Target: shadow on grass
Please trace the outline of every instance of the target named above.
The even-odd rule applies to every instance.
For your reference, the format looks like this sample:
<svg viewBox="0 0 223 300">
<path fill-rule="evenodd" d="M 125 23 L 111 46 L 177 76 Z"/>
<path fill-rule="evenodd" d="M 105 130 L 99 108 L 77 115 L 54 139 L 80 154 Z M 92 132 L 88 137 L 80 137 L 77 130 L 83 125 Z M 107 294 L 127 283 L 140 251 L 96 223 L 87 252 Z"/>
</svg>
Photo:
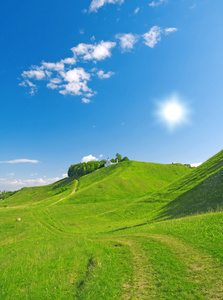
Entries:
<svg viewBox="0 0 223 300">
<path fill-rule="evenodd" d="M 190 190 L 182 194 L 162 208 L 160 213 L 157 219 L 167 219 L 178 218 L 191 215 L 219 211 L 223 209 L 223 169 L 220 170 L 194 187 Z"/>
</svg>

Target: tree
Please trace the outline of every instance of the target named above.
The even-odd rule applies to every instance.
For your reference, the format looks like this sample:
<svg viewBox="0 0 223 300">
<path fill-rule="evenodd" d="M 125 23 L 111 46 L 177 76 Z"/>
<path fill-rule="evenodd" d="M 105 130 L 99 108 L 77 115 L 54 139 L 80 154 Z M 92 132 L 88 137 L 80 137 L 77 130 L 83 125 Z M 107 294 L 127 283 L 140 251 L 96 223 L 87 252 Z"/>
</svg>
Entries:
<svg viewBox="0 0 223 300">
<path fill-rule="evenodd" d="M 120 162 L 122 161 L 122 156 L 118 153 L 116 153 L 116 160 L 117 158 L 119 163 Z"/>
<path fill-rule="evenodd" d="M 125 161 L 129 161 L 129 159 L 126 155 L 122 160 L 124 162 Z"/>
</svg>

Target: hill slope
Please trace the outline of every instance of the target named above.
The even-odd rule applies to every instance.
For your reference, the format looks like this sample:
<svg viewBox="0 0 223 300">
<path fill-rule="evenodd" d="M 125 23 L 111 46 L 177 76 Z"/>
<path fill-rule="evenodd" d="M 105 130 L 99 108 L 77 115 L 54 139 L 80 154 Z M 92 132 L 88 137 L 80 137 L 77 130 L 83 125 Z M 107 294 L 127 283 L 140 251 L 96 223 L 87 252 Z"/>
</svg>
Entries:
<svg viewBox="0 0 223 300">
<path fill-rule="evenodd" d="M 9 197 L 5 200 L 0 202 L 0 208 L 1 206 L 5 207 L 25 205 L 33 204 L 37 204 L 42 201 L 46 202 L 47 200 L 51 198 L 55 200 L 61 198 L 61 196 L 68 196 L 76 186 L 76 181 L 71 178 L 66 178 L 52 184 L 44 186 L 25 188 L 23 188 L 16 192 L 16 193 Z"/>
<path fill-rule="evenodd" d="M 72 197 L 67 198 L 66 203 L 88 203 L 115 200 L 119 200 L 127 198 L 130 199 L 142 196 L 156 191 L 179 178 L 191 172 L 192 170 L 182 165 L 166 165 L 162 164 L 128 161 L 97 170 L 94 172 L 80 178 L 77 191 Z"/>
<path fill-rule="evenodd" d="M 222 208 L 223 150 L 215 156 L 198 168 L 192 170 L 183 166 L 151 164 L 131 162 L 105 168 L 83 177 L 78 182 L 70 178 L 45 187 L 23 189 L 0 203 L 0 299 L 142 299 L 223 299 L 223 269 L 222 240 L 223 212 L 204 214 L 176 219 L 183 216 Z M 20 222 L 15 220 L 21 218 Z"/>
<path fill-rule="evenodd" d="M 157 199 L 168 202 L 162 209 L 159 214 L 159 217 L 166 218 L 180 217 L 198 213 L 204 213 L 210 211 L 215 211 L 223 208 L 223 185 L 222 181 L 223 177 L 223 151 L 220 152 L 192 171 L 191 173 L 165 188 L 160 192 L 158 192 L 153 195 L 153 199 Z"/>
</svg>

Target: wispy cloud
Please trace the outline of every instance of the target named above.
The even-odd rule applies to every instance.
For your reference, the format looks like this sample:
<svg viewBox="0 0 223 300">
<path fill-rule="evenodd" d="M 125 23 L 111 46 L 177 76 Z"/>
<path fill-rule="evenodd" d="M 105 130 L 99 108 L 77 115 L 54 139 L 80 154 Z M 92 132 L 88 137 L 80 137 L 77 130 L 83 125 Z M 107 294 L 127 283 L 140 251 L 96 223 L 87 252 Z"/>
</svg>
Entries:
<svg viewBox="0 0 223 300">
<path fill-rule="evenodd" d="M 165 34 L 168 35 L 177 31 L 178 29 L 174 27 L 168 27 L 170 28 L 165 28 L 164 31 Z"/>
<path fill-rule="evenodd" d="M 78 47 L 74 47 L 70 50 L 72 50 L 75 56 L 80 56 L 85 60 L 93 60 L 98 61 L 103 60 L 108 57 L 111 57 L 111 51 L 116 45 L 116 43 L 115 42 L 107 41 L 102 41 L 98 44 L 86 44 L 82 43 L 77 46 Z"/>
<path fill-rule="evenodd" d="M 78 62 L 76 61 L 93 61 L 95 62 L 104 60 L 112 55 L 111 50 L 116 46 L 116 42 L 102 40 L 98 43 L 88 44 L 81 43 L 71 49 L 73 53 L 73 57 L 69 57 L 62 59 L 58 62 L 42 62 L 40 66 L 31 66 L 30 70 L 26 71 L 23 71 L 21 75 L 23 79 L 19 84 L 21 86 L 30 88 L 30 94 L 34 95 L 37 90 L 37 86 L 29 80 L 43 80 L 48 83 L 46 83 L 46 87 L 53 90 L 58 90 L 60 94 L 67 95 L 75 95 L 84 96 L 82 102 L 87 103 L 86 97 L 87 98 L 91 97 L 96 94 L 92 89 L 88 87 L 88 83 L 91 79 L 91 74 L 86 71 L 83 67 L 74 67 L 72 66 Z M 99 72 L 98 77 L 101 79 L 106 78 L 110 78 L 114 74 L 113 72 L 103 73 Z"/>
<path fill-rule="evenodd" d="M 153 26 L 148 32 L 142 35 L 142 36 L 144 39 L 144 43 L 151 48 L 155 48 L 154 47 L 159 41 L 161 41 L 162 34 L 168 35 L 177 31 L 177 28 L 173 27 L 165 28 L 164 29 L 158 26 Z"/>
<path fill-rule="evenodd" d="M 110 71 L 106 73 L 102 70 L 99 70 L 97 73 L 98 77 L 101 79 L 107 79 L 114 75 L 115 73 L 111 71 Z"/>
<path fill-rule="evenodd" d="M 138 7 L 134 10 L 134 14 L 137 14 L 139 12 L 140 8 Z"/>
<path fill-rule="evenodd" d="M 4 161 L 0 161 L 0 163 L 17 164 L 15 163 L 39 163 L 39 161 L 37 160 L 23 159 L 14 159 L 16 160 Z"/>
<path fill-rule="evenodd" d="M 160 6 L 162 4 L 168 2 L 168 0 L 159 0 L 155 1 L 151 1 L 153 2 L 149 3 L 149 6 L 154 7 Z"/>
<path fill-rule="evenodd" d="M 134 46 L 134 45 L 138 40 L 138 35 L 130 33 L 120 33 L 122 34 L 117 34 L 115 37 L 120 40 L 120 46 L 123 52 L 132 50 Z"/>
<path fill-rule="evenodd" d="M 30 69 L 32 70 L 27 71 L 23 71 L 22 76 L 22 77 L 27 78 L 32 78 L 38 80 L 42 80 L 46 75 L 44 71 L 43 71 L 41 67 L 40 69 L 38 66 L 34 66 Z"/>
<path fill-rule="evenodd" d="M 89 12 L 97 12 L 99 8 L 100 8 L 107 4 L 120 4 L 120 5 L 125 1 L 123 0 L 92 0 L 89 8 Z"/>
<path fill-rule="evenodd" d="M 91 102 L 91 100 L 87 98 L 82 98 L 82 103 L 83 103 L 87 104 Z"/>
<path fill-rule="evenodd" d="M 123 52 L 131 51 L 136 43 L 143 39 L 144 43 L 152 49 L 161 39 L 161 35 L 168 35 L 178 29 L 174 27 L 164 28 L 164 29 L 158 26 L 153 26 L 150 30 L 142 35 L 131 33 L 120 33 L 115 35 L 116 41 L 107 41 L 93 42 L 89 44 L 81 43 L 71 49 L 73 56 L 64 58 L 57 62 L 48 62 L 42 61 L 39 66 L 31 66 L 30 70 L 22 72 L 21 76 L 22 78 L 19 85 L 24 87 L 29 88 L 31 96 L 35 94 L 37 90 L 37 85 L 33 83 L 34 79 L 38 82 L 43 81 L 46 85 L 46 87 L 52 90 L 57 90 L 60 94 L 65 95 L 82 96 L 82 103 L 88 103 L 91 101 L 88 99 L 98 93 L 88 86 L 96 74 L 98 78 L 103 79 L 109 78 L 115 73 L 110 71 L 106 73 L 102 70 L 97 71 L 97 67 L 92 69 L 92 62 L 95 64 L 106 59 L 111 57 L 113 48 L 115 48 L 117 44 L 118 39 L 122 53 Z M 88 72 L 86 63 L 91 63 L 91 66 Z M 86 67 L 83 68 L 83 61 Z M 77 66 L 82 63 L 81 67 Z"/>
<path fill-rule="evenodd" d="M 64 178 L 64 174 L 60 177 L 50 178 L 42 177 L 44 178 L 30 179 L 12 179 L 12 180 L 1 178 L 0 181 L 1 184 L 4 184 L 4 186 L 8 186 L 12 188 L 13 190 L 18 189 L 23 187 L 27 187 L 38 186 L 47 185 L 55 182 Z"/>
<path fill-rule="evenodd" d="M 162 30 L 161 28 L 157 26 L 153 26 L 148 32 L 143 35 L 144 41 L 145 39 L 144 43 L 151 48 L 155 48 L 153 47 L 161 40 L 161 36 Z"/>
<path fill-rule="evenodd" d="M 24 82 L 19 83 L 19 86 L 27 87 L 30 88 L 29 93 L 31 96 L 34 96 L 38 89 L 37 90 L 37 86 L 27 79 L 23 81 Z"/>
</svg>

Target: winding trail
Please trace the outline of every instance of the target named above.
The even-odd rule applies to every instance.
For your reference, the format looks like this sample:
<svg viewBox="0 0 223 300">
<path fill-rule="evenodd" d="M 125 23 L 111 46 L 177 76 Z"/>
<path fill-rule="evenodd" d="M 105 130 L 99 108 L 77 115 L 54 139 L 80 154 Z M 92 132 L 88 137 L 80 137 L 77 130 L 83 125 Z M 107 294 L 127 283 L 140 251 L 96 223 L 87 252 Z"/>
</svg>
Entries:
<svg viewBox="0 0 223 300">
<path fill-rule="evenodd" d="M 49 207 L 54 205 L 64 200 L 68 197 L 72 195 L 77 191 L 78 181 L 77 182 L 75 185 L 75 188 L 73 190 L 69 195 L 62 198 L 55 202 L 48 205 Z"/>
<path fill-rule="evenodd" d="M 122 285 L 122 297 L 120 298 L 125 300 L 132 299 L 144 300 L 149 299 L 170 299 L 171 292 L 178 299 L 223 299 L 223 266 L 216 260 L 208 254 L 188 243 L 171 235 L 143 233 L 135 233 L 131 234 L 91 236 L 84 235 L 82 236 L 90 242 L 105 243 L 109 241 L 115 241 L 128 247 L 132 258 L 131 262 L 133 273 L 132 278 Z M 74 238 L 77 234 L 66 232 L 66 228 L 62 229 L 57 228 L 49 222 L 49 218 L 45 215 L 46 211 L 42 210 L 32 212 L 35 221 L 43 226 L 52 233 L 65 238 Z M 185 269 L 185 273 L 180 269 L 168 269 L 168 263 L 163 266 L 163 262 L 158 255 L 173 259 L 173 262 L 177 262 Z M 50 207 L 62 201 L 76 192 L 78 183 L 77 181 L 72 192 L 68 195 L 47 206 Z M 159 247 L 164 250 L 157 254 L 156 252 Z M 97 285 L 97 280 L 93 276 L 92 279 Z M 169 283 L 165 286 L 165 281 Z M 189 291 L 186 287 L 190 287 Z"/>
<path fill-rule="evenodd" d="M 123 290 L 123 294 L 121 299 L 136 299 L 140 300 L 153 299 L 223 299 L 223 266 L 209 255 L 195 248 L 191 245 L 172 236 L 167 235 L 149 234 L 144 233 L 140 234 L 125 235 L 109 237 L 104 236 L 103 239 L 98 238 L 98 241 L 115 241 L 129 247 L 132 258 L 133 274 L 132 280 L 128 281 L 122 286 Z M 156 256 L 156 248 L 150 247 L 154 243 L 161 246 L 165 249 L 163 256 L 170 252 L 173 259 L 180 262 L 186 272 L 184 273 L 176 269 L 173 273 L 164 266 L 162 266 L 163 262 L 158 260 L 154 260 L 154 253 Z M 171 283 L 164 288 L 164 281 Z M 164 270 L 163 275 L 160 271 L 161 266 Z M 190 286 L 189 290 L 186 289 Z M 171 293 L 176 293 L 171 295 Z"/>
</svg>

